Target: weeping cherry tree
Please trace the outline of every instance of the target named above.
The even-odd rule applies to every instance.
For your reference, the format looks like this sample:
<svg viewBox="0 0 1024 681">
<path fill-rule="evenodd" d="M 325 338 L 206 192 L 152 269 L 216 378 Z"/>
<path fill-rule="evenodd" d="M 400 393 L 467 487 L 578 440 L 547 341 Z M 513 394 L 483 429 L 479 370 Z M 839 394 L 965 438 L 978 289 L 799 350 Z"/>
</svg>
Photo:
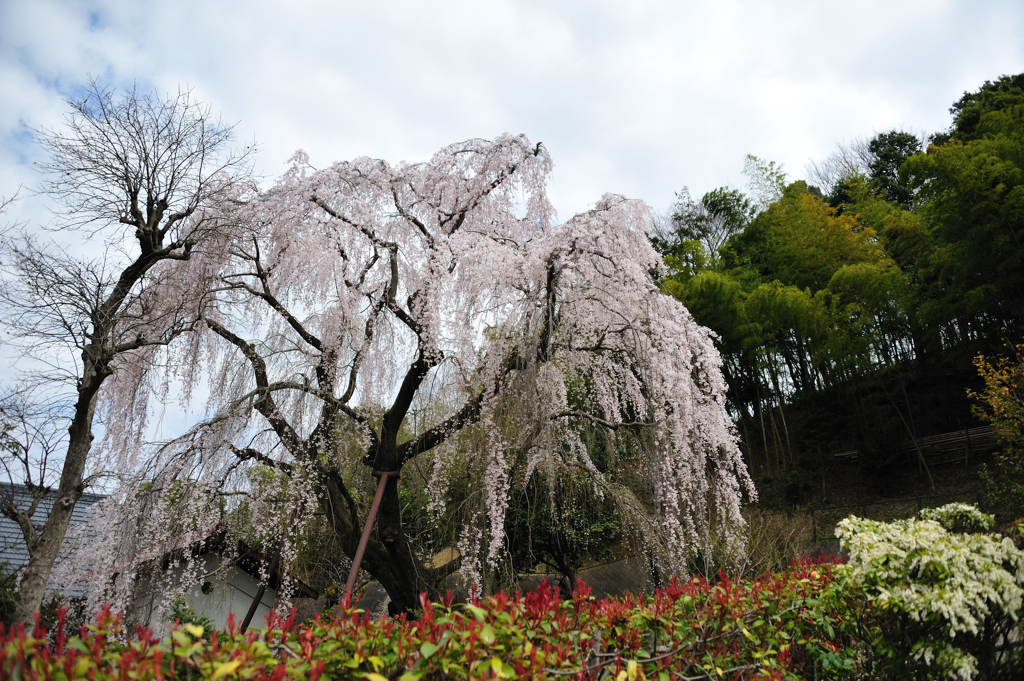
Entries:
<svg viewBox="0 0 1024 681">
<path fill-rule="evenodd" d="M 399 472 L 415 459 L 430 467 L 430 494 L 441 504 L 455 473 L 470 479 L 459 539 L 462 576 L 478 586 L 502 559 L 504 516 L 513 474 L 569 466 L 585 472 L 601 494 L 611 494 L 668 571 L 681 572 L 688 558 L 714 541 L 740 548 L 741 496 L 755 496 L 724 407 L 725 388 L 712 338 L 675 299 L 659 292 L 653 277 L 662 264 L 649 242 L 647 208 L 640 202 L 606 194 L 592 209 L 558 225 L 544 191 L 552 163 L 545 149 L 521 136 L 504 135 L 492 141 L 474 139 L 442 148 L 429 162 L 394 164 L 366 157 L 315 170 L 301 151 L 276 186 L 223 207 L 228 239 L 189 263 L 212 290 L 202 301 L 202 329 L 168 351 L 182 384 L 210 389 L 205 420 L 182 437 L 155 449 L 164 469 L 186 471 L 195 488 L 248 493 L 255 509 L 261 500 L 242 470 L 255 465 L 271 468 L 285 482 L 274 495 L 274 532 L 296 527 L 314 512 L 324 514 L 343 552 L 353 557 L 367 514 L 364 491 L 376 484 L 373 473 Z M 444 572 L 416 553 L 405 532 L 397 480 L 390 478 L 362 567 L 383 584 L 397 612 L 417 608 L 419 592 L 435 595 Z M 611 442 L 629 438 L 642 454 L 629 486 L 598 470 L 579 434 L 600 428 Z M 165 521 L 148 506 L 151 524 Z M 151 525 L 129 523 L 138 532 Z"/>
</svg>

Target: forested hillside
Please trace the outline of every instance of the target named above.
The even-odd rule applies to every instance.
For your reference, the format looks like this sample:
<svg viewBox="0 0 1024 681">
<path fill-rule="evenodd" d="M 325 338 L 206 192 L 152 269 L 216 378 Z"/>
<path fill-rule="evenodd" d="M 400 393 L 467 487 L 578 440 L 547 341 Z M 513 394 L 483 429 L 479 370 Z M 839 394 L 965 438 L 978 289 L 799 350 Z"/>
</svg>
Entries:
<svg viewBox="0 0 1024 681">
<path fill-rule="evenodd" d="M 931 434 L 976 426 L 965 390 L 980 383 L 972 361 L 975 356 L 1005 354 L 1024 332 L 1024 73 L 989 81 L 952 104 L 950 129 L 924 139 L 897 129 L 839 146 L 831 157 L 809 165 L 806 180 L 791 181 L 779 166 L 750 156 L 747 160 L 749 194 L 723 186 L 696 200 L 684 188 L 669 217 L 659 222 L 656 243 L 669 268 L 662 286 L 682 301 L 700 323 L 716 331 L 729 387 L 729 408 L 737 419 L 752 469 L 765 475 L 786 471 L 824 454 L 857 449 L 862 469 L 895 490 L 909 461 L 900 443 Z"/>
</svg>

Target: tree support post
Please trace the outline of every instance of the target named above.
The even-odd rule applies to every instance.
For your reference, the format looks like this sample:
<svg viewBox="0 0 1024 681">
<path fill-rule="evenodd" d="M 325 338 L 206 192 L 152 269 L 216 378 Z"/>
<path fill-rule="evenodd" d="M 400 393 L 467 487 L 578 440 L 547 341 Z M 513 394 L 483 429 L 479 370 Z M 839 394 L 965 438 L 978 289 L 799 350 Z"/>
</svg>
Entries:
<svg viewBox="0 0 1024 681">
<path fill-rule="evenodd" d="M 352 591 L 369 538 L 369 535 L 376 517 L 388 480 L 392 478 L 397 480 L 400 475 L 400 470 L 392 471 L 380 471 L 374 470 L 372 474 L 379 479 L 375 495 L 368 515 L 345 587 L 345 598 L 350 599 Z"/>
<path fill-rule="evenodd" d="M 266 583 L 261 583 L 258 588 L 251 604 L 242 622 L 240 629 L 240 633 L 245 633 L 261 601 L 267 587 Z M 281 551 L 280 547 L 275 554 L 270 565 L 267 578 L 267 582 L 271 580 L 275 572 L 277 572 L 279 565 Z M 280 579 L 278 588 L 281 588 Z"/>
</svg>

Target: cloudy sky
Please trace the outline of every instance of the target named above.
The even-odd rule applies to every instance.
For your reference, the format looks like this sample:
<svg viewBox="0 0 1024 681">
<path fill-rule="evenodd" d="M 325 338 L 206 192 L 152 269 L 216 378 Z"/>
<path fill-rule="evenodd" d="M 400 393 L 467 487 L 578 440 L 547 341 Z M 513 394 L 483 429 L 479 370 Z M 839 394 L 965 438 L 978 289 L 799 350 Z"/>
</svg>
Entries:
<svg viewBox="0 0 1024 681">
<path fill-rule="evenodd" d="M 408 2 L 156 0 L 0 0 L 0 196 L 37 183 L 32 128 L 58 125 L 64 98 L 78 93 L 90 75 L 108 84 L 171 92 L 186 86 L 237 126 L 238 137 L 259 142 L 258 171 L 269 179 L 280 173 L 292 151 L 305 148 L 316 166 L 365 154 L 395 160 L 424 160 L 445 143 L 511 131 L 545 143 L 556 162 L 550 193 L 562 220 L 585 208 L 607 190 L 642 199 L 662 211 L 685 184 L 697 195 L 722 184 L 742 185 L 743 157 L 749 153 L 784 164 L 792 177 L 801 177 L 807 160 L 824 158 L 838 142 L 897 127 L 930 133 L 948 126 L 948 107 L 960 94 L 1002 74 L 1024 72 L 1024 4 L 1019 0 L 770 1 L 764 0 L 464 1 Z M 31 197 L 15 213 L 35 215 Z"/>
</svg>

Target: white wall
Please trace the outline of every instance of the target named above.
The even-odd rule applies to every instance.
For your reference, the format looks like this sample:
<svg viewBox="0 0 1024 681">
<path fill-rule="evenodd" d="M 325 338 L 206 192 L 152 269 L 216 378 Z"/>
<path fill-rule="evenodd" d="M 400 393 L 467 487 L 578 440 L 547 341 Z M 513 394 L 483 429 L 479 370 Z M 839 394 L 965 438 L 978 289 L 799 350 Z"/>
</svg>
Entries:
<svg viewBox="0 0 1024 681">
<path fill-rule="evenodd" d="M 229 613 L 234 613 L 236 625 L 240 625 L 251 604 L 259 585 L 257 580 L 243 570 L 233 565 L 222 567 L 222 557 L 208 552 L 201 557 L 202 565 L 200 581 L 194 581 L 184 595 L 184 599 L 196 613 L 210 618 L 217 629 L 225 629 Z M 165 595 L 162 584 L 167 582 L 163 579 L 151 579 L 144 582 L 137 591 L 133 610 L 134 618 L 144 626 L 153 628 L 156 635 L 165 637 L 170 631 L 169 613 L 158 612 Z M 272 611 L 276 598 L 276 591 L 268 587 L 264 592 L 250 625 L 253 629 L 266 627 L 265 616 Z M 180 584 L 185 566 L 180 566 L 173 571 L 171 578 L 174 584 Z M 211 583 L 210 593 L 203 593 L 202 587 L 205 582 Z"/>
</svg>

